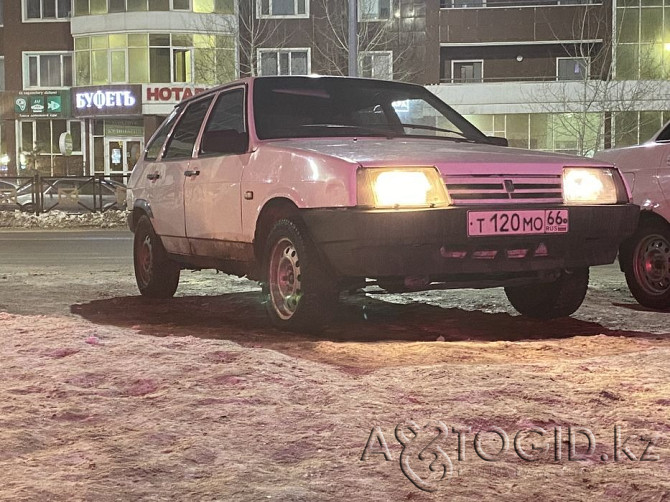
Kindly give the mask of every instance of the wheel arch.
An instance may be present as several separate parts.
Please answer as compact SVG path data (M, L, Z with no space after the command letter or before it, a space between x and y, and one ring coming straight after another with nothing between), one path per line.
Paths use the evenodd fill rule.
M275 222L287 217L299 217L299 208L293 201L285 197L277 197L267 201L260 211L257 220L254 236L254 252L257 263L261 263L263 259L263 254L265 250L265 242Z
M145 215L151 220L153 219L153 214L150 205L147 200L139 199L134 202L134 203L131 215L128 219L128 223L131 231L134 232L141 217Z
M622 272L626 272L627 263L632 255L636 237L640 229L647 225L659 224L664 226L670 230L670 223L661 215L650 209L643 209L640 213L640 215L637 228L635 233L620 244L619 251L619 267Z
M645 224L654 223L660 223L669 226L668 220L661 215L651 210L642 210L640 213L639 223L638 224L638 228Z

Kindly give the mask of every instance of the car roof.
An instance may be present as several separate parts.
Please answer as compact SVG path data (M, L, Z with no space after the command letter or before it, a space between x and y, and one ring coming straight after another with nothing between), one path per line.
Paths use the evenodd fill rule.
M422 85L392 80L374 79L370 78L329 75L314 75L282 75L260 76L248 77L225 83L208 89L200 93L194 95L182 101L175 106L177 108L185 106L192 101L203 97L210 94L216 93L224 89L249 84L256 80L283 80L287 81L296 80L316 79L333 80L356 80L370 82L378 82L381 84L399 84L407 86L417 87L425 89Z

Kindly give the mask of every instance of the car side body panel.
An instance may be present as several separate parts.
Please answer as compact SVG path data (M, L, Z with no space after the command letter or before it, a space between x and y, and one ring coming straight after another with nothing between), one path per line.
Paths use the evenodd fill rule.
M631 193L632 202L640 206L643 211L651 211L663 217L666 221L670 221L670 167L668 163L670 152L670 144L666 142L658 143L652 140L641 145L616 149L605 150L596 154L596 158L615 164L622 173L629 186Z

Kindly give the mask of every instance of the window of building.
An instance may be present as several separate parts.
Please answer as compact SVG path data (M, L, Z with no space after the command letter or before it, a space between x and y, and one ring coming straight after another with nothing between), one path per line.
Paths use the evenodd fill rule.
M588 58L575 57L577 58L557 58L557 80L583 80L588 79L590 62Z
M70 17L71 9L71 0L23 0L24 12L24 18L27 20L65 20Z
M58 119L56 120L21 120L19 130L19 161L21 169L36 169L42 174L48 176L58 176L70 174L81 175L83 171L82 138L83 130L81 121ZM59 141L60 135L65 132L69 132L72 136L73 142L73 154L66 159L60 152Z
M391 16L391 0L359 0L358 3L359 17L359 21L388 20Z
M72 86L72 57L70 53L42 53L38 54L30 53L24 53L23 58L23 82L24 88L43 88L66 87Z
M121 12L166 11L174 10L185 11L191 11L199 13L209 13L234 14L234 0L74 0L74 16L93 15Z
M441 8L495 7L527 7L550 6L568 5L591 4L600 4L604 0L440 0L440 4Z
M227 35L221 35L166 33L139 34L133 33L75 38L75 51L76 81L77 85L90 85L114 83L196 83L212 84L233 80L237 75L234 37Z
M4 56L0 56L0 91L4 91L5 89L5 71Z
M309 13L309 0L259 0L257 3L259 17L308 17Z
M482 59L477 61L452 61L452 82L460 83L477 82L483 82L483 63Z
M310 50L306 48L302 49L290 48L292 49L258 49L258 70L260 75L307 75L310 71Z
M670 78L670 53L667 49L667 35L670 31L670 2L661 0L646 0L641 2L635 1L618 2L615 15L616 22L614 38L616 42L614 48L615 75L618 80L664 80Z
M3 26L4 24L4 0L0 0L0 26Z
M393 55L392 51L364 51L359 54L359 73L360 77L383 79L389 80L393 78Z
M503 114L469 115L465 117L486 135L504 137L508 139L510 146L533 149L592 156L595 152L603 148L603 135L605 116L601 113L576 114L570 113L539 113L537 114Z

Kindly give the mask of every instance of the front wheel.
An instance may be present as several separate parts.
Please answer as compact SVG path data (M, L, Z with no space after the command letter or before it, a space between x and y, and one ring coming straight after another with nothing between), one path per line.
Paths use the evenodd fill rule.
M663 221L648 221L641 224L637 231L621 246L620 255L621 266L625 274L627 284L632 294L641 305L655 309L666 309L670 307L670 226Z
M154 298L169 298L173 296L178 286L180 274L180 265L169 259L160 239L155 232L148 217L142 215L135 229L133 258L136 281L140 292L144 296Z
M584 299L588 288L589 268L581 268L563 271L556 281L548 283L541 283L522 286L506 287L505 292L508 299L514 308L523 315L539 319L549 319L569 316L578 310Z
M327 271L302 224L291 219L282 219L275 224L267 238L264 263L264 291L267 295L266 309L273 324L279 327L296 330L317 329L329 320L336 304L338 293L331 276Z

